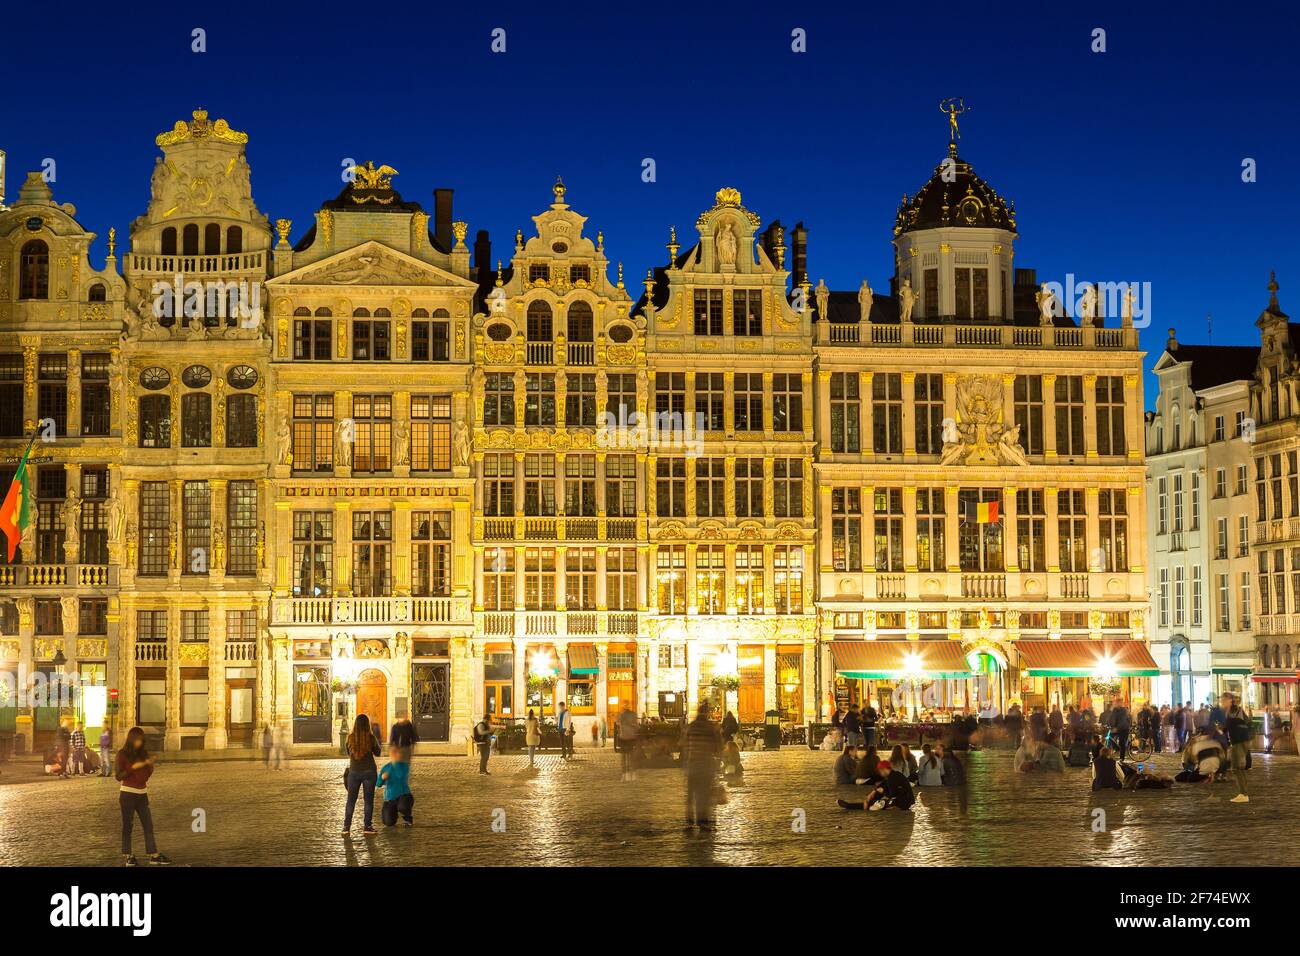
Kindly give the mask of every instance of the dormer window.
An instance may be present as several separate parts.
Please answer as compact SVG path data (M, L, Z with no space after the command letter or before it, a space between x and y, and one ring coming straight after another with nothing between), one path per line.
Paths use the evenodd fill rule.
M534 263L529 265L528 272L528 278L529 282L534 282L541 281L545 282L549 281L549 266L545 264L540 264Z
M570 281L575 284L581 281L590 285L591 279L591 271L589 265L570 265Z
M41 240L37 239L27 242L22 248L20 259L20 274L19 299L48 299L49 265L49 253L47 244Z
M957 318L988 318L988 273L986 269L978 268L955 268L954 272L955 314Z

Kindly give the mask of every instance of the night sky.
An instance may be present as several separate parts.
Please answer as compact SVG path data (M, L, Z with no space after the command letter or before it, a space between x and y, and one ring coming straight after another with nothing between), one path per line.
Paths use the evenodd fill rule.
M1211 312L1214 343L1254 343L1270 269L1277 269L1282 307L1300 316L1300 273L1290 237L1297 217L1295 15L1280 5L1225 5L1215 12L1144 12L1133 3L1060 9L1002 4L812 10L812 4L532 5L310 5L295 15L288 4L244 5L185 14L179 5L102 5L90 12L17 3L5 16L0 145L9 155L7 199L14 200L25 171L56 160L55 197L76 205L81 223L98 234L91 262L101 263L110 224L124 241L130 221L145 210L156 135L199 106L248 134L254 198L269 218L289 217L299 239L321 201L338 193L344 157L393 165L399 192L432 210L432 188L455 188L455 216L492 233L495 257L509 259L514 232L547 206L557 172L569 187L567 200L604 234L607 255L622 262L634 296L647 266L665 261L669 224L689 246L695 219L722 185L734 185L764 222L807 223L812 279L855 290L864 276L881 291L892 273L892 229L898 200L919 187L946 153L947 125L937 101L959 94L972 109L962 119L961 155L1018 208L1017 266L1037 268L1039 280L1151 281L1152 321L1142 335L1149 369L1173 325L1184 342L1205 342ZM194 27L207 29L207 53L190 52ZM505 28L507 53L490 53L490 32ZM807 30L807 54L790 52L794 28ZM1107 53L1090 52L1095 27L1106 29ZM657 182L641 182L642 159L656 160ZM1245 157L1258 163L1258 182L1241 182Z

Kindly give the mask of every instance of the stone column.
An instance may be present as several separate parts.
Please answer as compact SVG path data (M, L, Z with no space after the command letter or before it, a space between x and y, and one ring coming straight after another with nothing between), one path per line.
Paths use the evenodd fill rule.
M66 382L67 398L67 437L81 437L81 420L83 411L80 404L81 394L81 351L77 349L70 349L67 354L67 378Z
M228 746L227 707L225 673L227 628L225 606L210 607L208 664L209 676L208 725L204 738L204 748L209 750L224 749Z

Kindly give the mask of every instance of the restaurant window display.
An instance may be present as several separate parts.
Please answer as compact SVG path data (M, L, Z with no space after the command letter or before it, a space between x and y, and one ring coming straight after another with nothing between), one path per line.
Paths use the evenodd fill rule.
M590 644L569 644L567 651L568 679L566 683L567 705L570 711L577 715L594 715L596 711L595 704L595 688L599 670L595 646Z
M331 683L330 668L325 665L298 665L294 667L293 714L293 742L298 743L330 743L332 739L331 718Z
M530 710L535 712L539 717L553 717L556 711L556 688L559 676L558 659L554 647L550 645L529 645L526 651L527 667L525 713Z
M483 711L489 720L495 723L513 718L514 654L510 645L489 645L484 652L484 698Z
M802 724L803 719L803 648L799 646L778 646L776 663L777 699L777 707L782 723Z

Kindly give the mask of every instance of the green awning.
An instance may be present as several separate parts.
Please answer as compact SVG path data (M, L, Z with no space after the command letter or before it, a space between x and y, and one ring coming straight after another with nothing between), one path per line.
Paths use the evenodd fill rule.
M1211 667L1211 673L1217 675L1248 675L1253 672L1251 667Z
M1017 640L1015 646L1020 655L1021 668L1032 676L1079 678L1108 676L1123 677L1144 676L1158 676L1160 672L1145 643L1135 640L1035 640Z
M570 675L594 675L599 672L595 647L591 644L569 644L567 651Z

